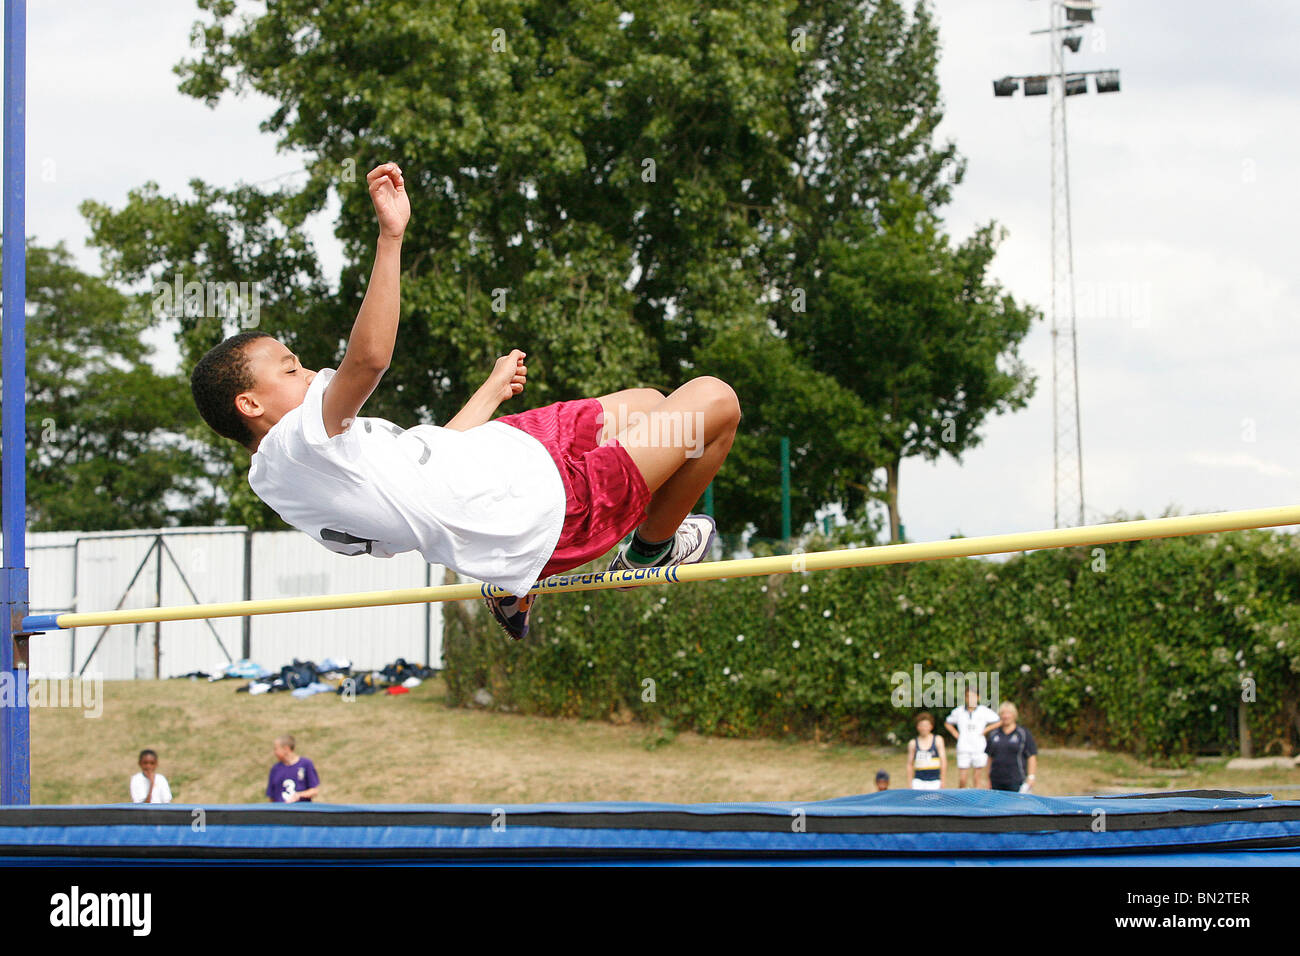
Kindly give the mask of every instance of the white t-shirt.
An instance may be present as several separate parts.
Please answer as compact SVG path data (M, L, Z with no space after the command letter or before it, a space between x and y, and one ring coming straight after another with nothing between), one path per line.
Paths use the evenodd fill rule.
M130 790L132 801L136 803L144 803L150 795L150 782L143 772L138 772L130 780ZM167 780L162 774L155 773L154 787L152 797L148 802L155 803L172 803L172 797Z
M970 711L963 705L954 709L946 720L958 730L957 749L964 752L983 753L985 749L986 739L984 731L988 725L1000 721L998 716L991 708L979 703L974 711Z
M263 438L253 458L248 478L254 492L286 521L338 554L386 557L415 549L430 563L444 565L522 597L535 582L558 542L566 512L566 496L561 476L546 448L534 437L505 423L491 422L463 431L422 424L405 430L381 418L359 417L341 434L329 438L322 415L323 392L336 371L326 368L317 373L301 405L284 416Z

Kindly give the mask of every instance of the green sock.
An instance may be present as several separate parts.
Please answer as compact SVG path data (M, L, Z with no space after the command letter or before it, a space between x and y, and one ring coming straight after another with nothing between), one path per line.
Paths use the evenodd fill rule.
M644 566L653 565L667 554L674 540L674 536L660 542L647 542L637 530L634 535L627 551L627 558L631 563Z

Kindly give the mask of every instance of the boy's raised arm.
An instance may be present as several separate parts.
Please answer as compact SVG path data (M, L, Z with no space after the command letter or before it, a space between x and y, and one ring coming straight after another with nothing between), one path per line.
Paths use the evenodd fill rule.
M343 432L375 389L391 362L400 315L400 259L401 245L410 210L401 170L395 163L386 163L371 170L366 179L380 228L375 260L366 294L352 330L345 355L323 396L323 416L327 434L332 437Z
M465 431L488 422L501 403L522 392L526 383L527 369L524 360L527 354L515 348L509 355L497 358L492 372L459 413L443 426L451 430Z

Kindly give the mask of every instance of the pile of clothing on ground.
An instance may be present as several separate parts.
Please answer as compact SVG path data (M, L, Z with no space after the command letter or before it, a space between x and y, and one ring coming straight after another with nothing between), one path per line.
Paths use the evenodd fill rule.
M230 679L250 679L248 683L235 691L255 695L278 692L288 692L298 699L322 693L333 693L349 698L382 692L389 695L405 694L425 680L436 675L437 670L399 658L379 670L353 670L350 660L327 658L319 662L295 660L290 664L286 664L277 672L272 672L249 660L236 661L219 668L214 675L202 674L183 675L192 678L202 676L211 681Z

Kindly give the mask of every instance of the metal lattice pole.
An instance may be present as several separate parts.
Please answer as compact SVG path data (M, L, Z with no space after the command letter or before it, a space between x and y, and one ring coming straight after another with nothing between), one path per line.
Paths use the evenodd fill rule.
M1060 0L1052 0L1048 38L1051 52L1051 243L1053 402L1053 449L1054 527L1084 523L1084 499L1072 242L1063 36L1066 28L1065 6Z

